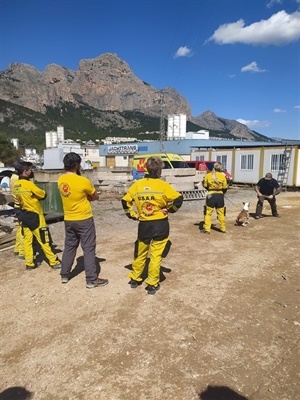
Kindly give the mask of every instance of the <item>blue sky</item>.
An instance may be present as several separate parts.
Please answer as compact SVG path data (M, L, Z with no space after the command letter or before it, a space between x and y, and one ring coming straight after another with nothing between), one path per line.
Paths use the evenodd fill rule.
M115 53L123 60L127 62L135 75L158 89L172 87L182 94L190 104L193 116L197 116L208 110L213 111L217 116L242 122L250 128L270 137L300 139L300 0L0 0L0 71L4 70L13 62L30 64L43 72L47 65L54 63L77 71L80 60L94 58L105 53Z

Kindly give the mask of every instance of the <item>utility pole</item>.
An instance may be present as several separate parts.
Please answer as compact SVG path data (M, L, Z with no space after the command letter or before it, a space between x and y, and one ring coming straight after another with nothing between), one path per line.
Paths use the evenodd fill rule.
M162 91L160 91L160 131L159 140L160 138L160 152L163 153L164 151L164 143L163 143L165 139L165 132L164 113L164 103L165 105L164 96L164 92Z

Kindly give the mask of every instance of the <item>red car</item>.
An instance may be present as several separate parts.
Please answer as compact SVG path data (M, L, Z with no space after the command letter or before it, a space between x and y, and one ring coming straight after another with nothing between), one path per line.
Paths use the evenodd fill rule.
M216 161L197 161L191 160L193 161L186 161L186 164L190 166L191 168L195 168L196 170L209 172L212 171L214 165ZM227 180L228 185L232 185L233 182L231 174L225 169L221 172L223 172Z

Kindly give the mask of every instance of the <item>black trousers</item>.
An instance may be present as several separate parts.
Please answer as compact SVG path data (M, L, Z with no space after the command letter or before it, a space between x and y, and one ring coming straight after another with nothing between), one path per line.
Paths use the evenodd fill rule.
M270 205L273 217L274 216L278 215L277 210L276 197L274 196L270 199L271 198L266 198L263 196L258 196L258 199L256 207L256 216L261 216L261 215L263 208L264 201L267 200Z

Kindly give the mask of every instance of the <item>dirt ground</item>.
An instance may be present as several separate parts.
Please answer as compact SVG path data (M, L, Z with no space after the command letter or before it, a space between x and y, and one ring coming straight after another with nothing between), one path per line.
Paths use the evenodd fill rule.
M281 193L277 199L280 218L271 218L269 204L264 209L264 218L256 221L252 216L247 227L234 226L234 221L244 201L251 201L250 214L255 212L256 197L252 189L230 188L226 195L228 234L217 232L217 223L209 236L199 232L204 200L186 201L178 213L170 216L172 246L169 255L163 262L160 291L149 297L143 285L134 290L129 287L127 276L133 254L133 246L137 232L137 223L128 219L124 214L119 200L102 196L102 200L93 205L97 231L97 255L101 265L101 277L109 278L110 284L104 288L86 289L80 248L73 278L65 285L61 284L58 270L53 270L45 263L33 271L25 271L24 261L15 258L11 249L0 253L1 297L1 358L0 399L24 400L31 398L35 400L294 400L300 399L300 312L299 308L300 286L299 270L300 220L300 192ZM63 221L49 225L59 255L63 249L64 232Z

